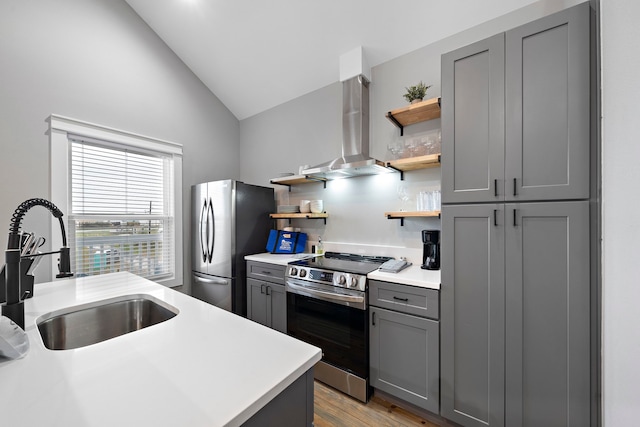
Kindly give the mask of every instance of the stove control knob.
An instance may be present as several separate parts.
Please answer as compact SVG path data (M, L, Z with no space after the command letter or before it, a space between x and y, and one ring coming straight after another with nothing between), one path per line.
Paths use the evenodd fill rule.
M355 288L358 286L358 281L356 277L352 277L351 280L350 287Z
M341 285L345 285L346 283L346 279L344 275L340 275L338 279L338 283Z
M301 269L299 275L299 277L304 278L306 275L307 271L305 269Z
M290 276L296 276L298 272L297 268L293 267L291 267L289 272Z

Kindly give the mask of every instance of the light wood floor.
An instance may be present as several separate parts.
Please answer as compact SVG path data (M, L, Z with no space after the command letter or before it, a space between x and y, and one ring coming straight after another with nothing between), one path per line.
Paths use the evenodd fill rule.
M314 400L314 427L359 427L364 426L387 427L411 427L415 426L426 427L440 427L440 424L435 424L375 396L366 404L352 398L331 388L320 382L315 381Z

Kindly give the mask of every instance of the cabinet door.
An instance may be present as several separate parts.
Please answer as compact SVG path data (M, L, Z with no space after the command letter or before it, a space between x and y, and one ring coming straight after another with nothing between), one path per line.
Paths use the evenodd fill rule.
M446 54L442 56L442 86L441 109L442 139L442 203L489 201L496 201L504 198L503 186L504 164L504 34L500 34Z
M371 385L396 397L435 413L439 412L439 326L437 321L375 307L370 307L370 365Z
M267 297L266 290L269 283L252 279L247 279L247 316L248 318L269 327L267 308Z
M466 426L504 426L504 254L504 206L499 204L446 206L442 208L441 321L441 416Z
M286 294L285 287L281 285L269 284L267 290L269 301L268 309L270 312L268 317L270 321L268 326L283 333L287 334L287 326L286 322L287 318L286 313Z
M562 199L584 199L589 197L590 98L590 8L588 2L510 30L506 34L506 143L505 178L506 200L511 201Z
M507 204L506 210L507 223L505 227L506 257L506 425L511 426L590 426L590 301L589 218L588 201L519 204Z

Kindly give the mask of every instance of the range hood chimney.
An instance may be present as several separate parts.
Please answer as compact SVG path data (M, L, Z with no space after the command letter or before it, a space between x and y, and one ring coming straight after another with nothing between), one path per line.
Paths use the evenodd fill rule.
M385 163L369 156L369 81L361 74L341 82L343 86L342 147L342 155L328 162L323 163L302 171L303 175L310 175L327 179L334 179L391 172L391 170L385 167Z

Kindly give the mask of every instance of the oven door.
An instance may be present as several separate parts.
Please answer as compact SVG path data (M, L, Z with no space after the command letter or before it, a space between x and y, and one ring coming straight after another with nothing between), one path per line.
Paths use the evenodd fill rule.
M288 334L322 349L324 362L365 379L368 378L369 365L368 356L368 316L365 303L365 309L358 308L307 295L303 292L295 293L292 287L287 286L287 328Z

